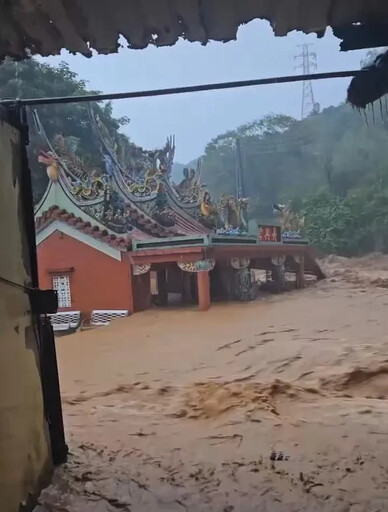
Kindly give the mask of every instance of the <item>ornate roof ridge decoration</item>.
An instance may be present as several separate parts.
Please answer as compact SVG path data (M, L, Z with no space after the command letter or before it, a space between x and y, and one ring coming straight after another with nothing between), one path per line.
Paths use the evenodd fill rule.
M45 148L38 156L38 161L46 166L50 182L44 197L49 197L48 191L53 185L58 186L75 206L100 223L116 233L129 233L135 228L156 238L215 231L224 235L242 235L247 233L247 213L248 199L223 194L218 203L213 203L209 194L201 183L202 161L198 159L197 170L184 168L183 179L178 185L172 185L169 181L175 148L174 138L169 138L163 150L147 151L134 145L128 148L126 141L120 148L120 153L128 159L128 170L123 168L116 153L120 139L112 138L107 128L90 106L89 112L93 130L100 143L101 156L105 162L104 170L88 165L77 153L77 140L71 137L55 136L55 145L50 143L36 112L32 111L37 131L34 135ZM134 184L139 187L137 196L130 187ZM45 207L44 200L38 204L38 212ZM131 152L133 147L136 154L132 159Z
M282 232L282 239L303 239L303 233L305 222L305 218L293 210L291 203L285 204L273 204L273 210L274 214L278 217Z
M192 262L177 262L178 267L183 271L188 272L198 273L199 272L210 271L214 269L216 262L214 259L202 259L204 260L200 260Z
M93 225L89 222L85 221L64 209L54 205L47 210L43 212L40 216L35 219L35 224L36 232L39 233L53 222L56 221L64 222L75 229L111 246L122 251L127 251L131 246L131 239L128 237L120 236L110 233L106 230L102 230L99 226Z
M135 228L152 236L166 237L174 235L174 232L170 230L169 226L163 226L144 212L131 202L125 202L123 198L109 185L105 190L104 200L98 204L90 205L84 205L81 209L112 230L118 232L130 232Z
M113 10L109 0L96 0L92 2L55 0L36 2L13 1L0 3L0 29L2 36L0 44L0 62L7 56L17 59L24 59L36 54L44 56L57 55L64 49L91 57L93 50L100 54L116 53L121 46L119 42L120 36L125 37L128 48L143 49L150 45L159 46L172 46L181 38L205 44L212 40L225 42L236 39L238 27L255 19L268 19L276 36L283 36L294 30L323 35L327 27L351 27L355 24L368 28L381 26L388 17L388 2L368 2L364 0L291 0L276 2L244 0L208 0L204 1L180 0L174 3L163 0L144 0L137 2L117 1ZM370 48L379 45L370 43Z
M148 151L137 146L139 162L129 170L125 170L119 161L116 152L115 142L111 140L110 134L104 124L95 113L91 107L88 108L93 130L101 143L101 151L106 167L106 172L111 178L120 193L125 199L133 203L162 226L174 229L176 235L187 233L202 232L206 230L198 221L199 203L187 204L180 200L173 190L169 179L171 172L175 150L175 137L169 137L164 148L160 150ZM134 172L137 176L133 176Z
M221 229L217 229L217 233L221 234L242 235L248 235L248 227L247 212L249 200L245 197L237 197L230 194L222 194L218 204L218 209L223 219L224 225Z
M196 169L185 167L183 169L183 178L179 184L174 183L170 184L170 189L174 199L181 207L185 208L189 206L195 206L199 207L205 186L201 181L202 173L202 158L197 159L197 167Z
M48 189L57 181L65 194L75 206L100 223L105 225L109 229L118 233L127 233L136 228L152 236L166 237L175 235L170 229L174 222L169 221L163 224L128 199L120 197L112 185L112 178L106 175L100 170L94 169L95 173L88 175L89 170L79 157L67 146L65 137L56 136L59 146L59 151L52 145L48 138L36 112L31 110L31 112L39 140L48 151L41 151L38 158L39 162L47 166L47 173L50 180L42 201L38 205L40 211L44 206L44 200L48 195ZM69 170L68 163L74 166L78 165L82 168Z
M167 181L166 179L171 173L172 165L175 152L175 136L168 137L165 145L162 149L146 150L131 143L134 155L134 161L128 168L124 168L117 155L117 142L113 140L109 131L90 105L88 108L92 128L101 143L101 151L105 164L107 175L114 177L124 195L130 200L135 202L154 197L156 197L158 185L159 181Z
M152 264L134 264L133 267L133 274L136 276L145 274L150 271L151 265Z
M46 165L46 169L49 180L47 190L50 186L50 182L59 182L67 196L78 205L95 203L103 200L104 194L104 188L106 184L103 178L103 174L100 169L93 168L89 168L68 146L66 138L59 134L55 135L56 148L51 142L48 137L36 111L32 109L28 109L28 115L30 128L35 127L34 134L38 138L41 145L47 150L45 151L41 149L38 156L39 163Z

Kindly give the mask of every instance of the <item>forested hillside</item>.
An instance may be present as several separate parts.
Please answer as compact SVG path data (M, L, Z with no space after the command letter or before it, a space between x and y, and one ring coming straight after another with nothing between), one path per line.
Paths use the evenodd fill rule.
M31 60L15 63L9 60L0 66L0 95L1 99L22 98L31 98L79 95L95 92L87 89L86 82L78 77L76 73L72 72L66 63L62 63L57 67L50 66L31 59ZM71 136L72 146L83 160L91 165L101 165L99 150L97 143L91 132L88 111L84 104L36 106L40 118L49 138L51 141L54 135L60 134L67 138ZM119 132L120 127L130 122L128 118L113 118L112 113L112 107L110 103L94 104L94 108L98 109L99 115L109 131L112 138L117 141L122 153L121 158L125 159L130 153L132 145L127 137ZM34 194L36 199L42 195L47 183L47 176L42 166L38 165L37 159L31 158L30 164L32 171Z
M368 183L388 162L388 133L382 121L367 124L365 119L347 105L333 107L299 122L281 115L271 115L218 137L209 143L205 151L204 164L206 181L216 195L226 184L232 192L234 187L236 160L236 139L240 140L246 187L250 195L255 192L256 203L254 207L254 214L268 214L273 202L293 198L300 198L317 191L317 187L325 187L337 196L344 197L351 188Z
M325 251L348 255L354 255L376 250L388 251L388 116L387 103L385 99L381 104L365 112L354 111L348 104L327 108L322 112L316 112L306 119L299 121L280 114L269 115L218 136L207 144L203 161L204 179L215 197L223 191L235 193L235 172L238 161L236 146L239 139L245 182L245 192L251 199L250 215L256 219L267 218L272 215L272 204L290 201L295 209L304 213L306 220L306 231L312 242ZM373 60L378 52L372 50L367 53L362 65L366 65Z
M366 117L351 109L349 105L344 104L337 107L331 107L300 122L282 115L270 115L221 135L211 141L206 148L203 162L205 181L215 197L223 191L233 193L235 189L235 171L237 163L236 140L240 141L246 193L251 199L250 215L256 218L267 217L272 214L272 203L292 201L296 209L307 209L307 231L314 242L319 244L324 250L350 254L377 249L387 248L388 239L385 232L388 215L388 189L385 184L388 173L388 124L382 120L380 111L368 112ZM365 204L375 197L375 207ZM383 111L383 119L388 115Z

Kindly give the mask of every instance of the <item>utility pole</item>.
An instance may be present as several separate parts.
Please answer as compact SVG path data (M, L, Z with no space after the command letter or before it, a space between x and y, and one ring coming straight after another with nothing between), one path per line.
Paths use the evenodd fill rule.
M331 156L327 156L325 161L324 166L326 176L328 185L330 190L332 189L332 175L333 169L332 156L330 155Z
M240 140L238 137L236 140L236 197L239 199L245 197L245 192L244 173L243 162L241 148Z
M294 69L298 69L301 68L304 75L308 75L313 71L317 71L317 63L316 52L310 51L311 43L307 44L298 45L301 49L301 53L295 56L294 59L295 64ZM303 82L302 89L301 118L303 119L316 110L319 109L319 105L315 102L312 84L310 80Z
M249 230L248 223L248 214L247 205L243 206L243 202L244 204L246 199L245 192L245 187L244 172L243 159L240 139L236 138L235 144L236 156L236 196L237 200L243 199L244 201L239 202L240 227L243 226L243 230L247 231Z

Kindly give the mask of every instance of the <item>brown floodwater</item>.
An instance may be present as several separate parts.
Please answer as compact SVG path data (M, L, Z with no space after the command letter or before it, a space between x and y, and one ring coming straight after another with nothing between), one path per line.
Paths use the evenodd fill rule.
M67 440L70 447L69 462L57 470L52 485L41 494L39 512L192 511L248 512L253 511L388 511L388 259L377 254L361 260L328 259L325 263L329 279L302 290L264 298L248 304L215 304L207 314L191 309L156 309L115 321L109 326L58 338L57 347Z

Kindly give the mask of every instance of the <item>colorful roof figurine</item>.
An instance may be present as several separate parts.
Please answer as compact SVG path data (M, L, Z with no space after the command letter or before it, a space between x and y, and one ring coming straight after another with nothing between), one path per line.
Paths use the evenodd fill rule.
M37 231L46 225L46 220L58 212L63 212L59 218L85 229L97 236L103 232L130 240L152 237L156 238L203 234L215 232L225 235L247 235L247 199L224 194L218 203L214 202L202 183L202 160L198 160L196 169L184 168L182 180L177 184L171 183L171 174L175 151L175 140L173 136L168 137L163 148L149 151L126 141L126 151L120 145L120 140L114 139L93 107L89 107L91 128L100 154L93 164L80 156L75 138L58 134L49 140L36 112L29 110L31 138L35 149L29 153L46 167L49 180L46 191L36 206L35 213ZM73 219L81 219L78 223Z
M202 217L200 209L201 196L200 173L200 167L198 166L197 172L190 171L190 182L183 193L180 188L173 185L170 180L175 150L175 138L170 136L161 150L147 151L135 147L131 155L124 161L119 157L119 148L116 141L112 140L107 129L97 115L90 108L91 125L96 136L100 141L101 154L106 168L106 172L111 178L115 188L124 200L136 205L140 209L163 226L168 227L177 235L207 232L212 228L201 223Z
M200 213L199 199L194 203L190 202L187 209L169 182L175 149L173 136L168 138L166 144L161 150L147 151L135 146L132 153L125 163L120 163L118 155L118 149L107 136L101 121L96 119L91 113L91 122L95 135L99 138L101 150L101 167L91 166L82 159L72 147L72 139L57 135L50 142L36 112L29 111L30 125L34 144L41 146L32 153L38 156L38 162L46 167L49 181L45 192L35 208L36 232L42 231L53 219L65 222L84 232L111 244L117 245L126 250L132 238L167 237L198 233L205 233L210 230L192 216L195 209Z

